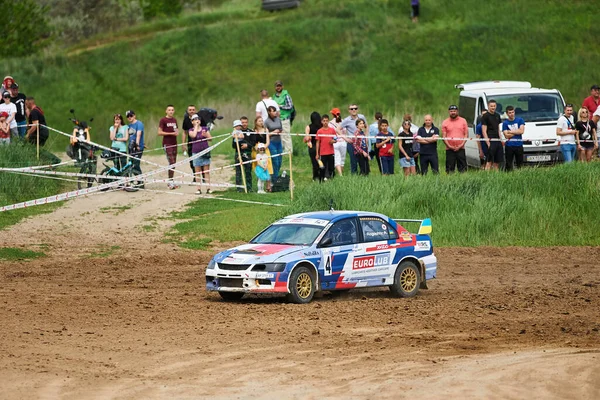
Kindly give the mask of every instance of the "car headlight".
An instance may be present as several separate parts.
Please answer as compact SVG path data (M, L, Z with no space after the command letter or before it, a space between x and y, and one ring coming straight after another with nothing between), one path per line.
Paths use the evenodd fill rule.
M284 270L286 266L286 263L266 263L262 264L256 264L252 269L252 271L256 271L275 272L280 272Z
M216 265L216 261L215 263L214 259L211 259L209 263L208 264L206 269L214 269Z

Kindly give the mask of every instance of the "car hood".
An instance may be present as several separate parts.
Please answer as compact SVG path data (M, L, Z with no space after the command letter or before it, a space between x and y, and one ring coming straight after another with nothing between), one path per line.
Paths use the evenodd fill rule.
M259 262L273 262L284 256L305 248L307 246L276 244L244 244L217 254L214 259L217 263L224 262L232 264L251 264Z

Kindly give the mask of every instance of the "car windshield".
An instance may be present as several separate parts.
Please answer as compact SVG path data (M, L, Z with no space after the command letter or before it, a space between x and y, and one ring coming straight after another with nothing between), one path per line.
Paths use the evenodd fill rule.
M505 112L507 106L513 106L515 109L515 116L522 118L526 122L555 121L558 119L563 111L563 103L561 97L556 93L540 93L538 94L519 94L501 95L487 96L491 99L493 98L497 103L497 111L504 120L508 118Z
M301 245L308 245L313 243L324 227L322 226L295 224L273 224L253 239L250 243L263 244L278 244Z

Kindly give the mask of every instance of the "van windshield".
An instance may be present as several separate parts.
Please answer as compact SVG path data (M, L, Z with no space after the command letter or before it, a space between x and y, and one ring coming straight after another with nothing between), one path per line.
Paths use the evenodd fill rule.
M563 111L563 103L561 97L556 93L541 93L539 94L516 94L488 96L488 99L494 99L497 103L497 111L501 116L503 120L508 118L505 111L507 106L512 105L515 109L515 113L516 117L523 118L525 122L556 121Z

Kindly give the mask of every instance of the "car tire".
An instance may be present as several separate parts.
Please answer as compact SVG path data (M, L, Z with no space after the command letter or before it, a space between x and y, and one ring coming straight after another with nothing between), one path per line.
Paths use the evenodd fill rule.
M226 301L238 301L242 299L245 293L243 292L224 292L220 291L219 294L225 302Z
M418 293L420 285L420 272L416 265L410 261L403 261L397 268L394 278L394 282L390 287L391 292L396 296L406 298L413 297Z
M287 296L289 301L298 304L306 304L311 301L315 293L315 280L313 272L309 268L302 266L295 268L289 278L288 283L290 292Z

